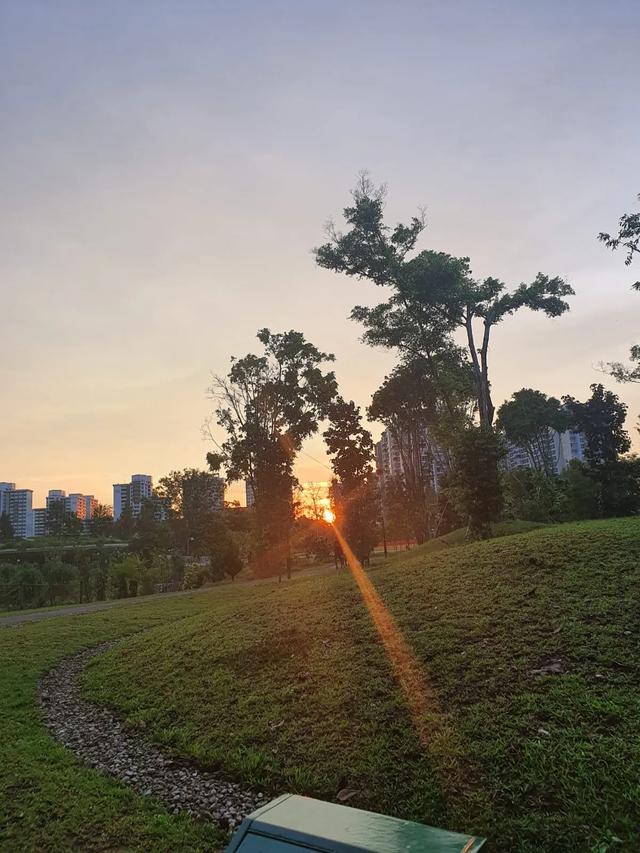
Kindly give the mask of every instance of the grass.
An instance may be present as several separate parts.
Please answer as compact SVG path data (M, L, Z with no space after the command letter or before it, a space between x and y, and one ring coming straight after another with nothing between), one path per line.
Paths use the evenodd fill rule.
M640 706L639 597L640 519L553 526L488 542L431 552L428 546L397 557L369 575L420 662L435 697L426 717L432 734L422 745L372 622L349 573L295 580L289 584L218 589L208 611L148 630L93 663L85 675L85 688L93 698L111 706L149 736L180 754L276 793L290 790L332 799L342 787L356 791L349 804L491 837L488 850L514 853L636 850L640 848ZM539 675L536 671L554 662L561 674Z
M39 675L66 655L110 637L128 636L121 645L92 664L85 677L85 689L168 749L272 792L297 791L333 800L342 787L356 791L349 804L491 837L490 852L632 851L640 848L640 704L639 597L640 519L548 527L483 543L431 551L432 544L398 556L368 573L418 659L434 694L426 718L430 736L421 743L374 627L350 574L300 577L286 584L229 585L191 596L164 598L90 614L0 629L0 849L10 851L71 850L214 850L225 842L218 829L168 814L161 806L78 764L40 725L34 696ZM552 661L563 674L534 674Z
M210 851L223 846L224 836L216 828L168 814L161 806L138 795L129 789L80 765L69 752L54 742L40 724L36 703L36 687L39 675L65 656L101 641L172 622L176 628L180 620L211 607L212 595L202 594L142 603L134 608L114 608L93 614L0 629L0 847L1 851L174 851L179 850Z

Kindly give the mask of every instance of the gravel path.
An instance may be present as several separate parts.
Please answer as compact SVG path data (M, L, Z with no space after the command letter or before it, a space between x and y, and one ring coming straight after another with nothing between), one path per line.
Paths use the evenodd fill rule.
M51 734L86 764L131 786L143 795L155 797L172 813L184 812L201 819L215 822L232 831L246 815L270 799L263 794L249 792L236 783L226 781L217 774L198 770L185 762L171 758L130 730L106 710L83 699L80 694L79 677L91 659L114 646L118 640L103 643L65 659L42 678L39 687L39 701L44 722Z

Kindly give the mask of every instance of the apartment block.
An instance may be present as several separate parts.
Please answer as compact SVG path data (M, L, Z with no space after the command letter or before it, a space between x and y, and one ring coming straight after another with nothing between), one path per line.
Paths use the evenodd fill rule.
M33 492L29 489L16 489L16 483L0 482L0 514L6 514L10 519L14 535L18 538L31 538L34 534L34 520L32 503L33 499Z
M151 499L153 492L153 483L151 475L143 474L133 474L129 483L114 484L113 489L113 516L116 521L120 518L124 510L130 509L132 517L136 518L140 515L144 501Z

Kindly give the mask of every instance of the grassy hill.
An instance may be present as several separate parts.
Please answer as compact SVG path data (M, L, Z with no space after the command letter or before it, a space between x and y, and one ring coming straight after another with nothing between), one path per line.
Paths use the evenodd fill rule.
M356 791L348 803L438 825L489 835L492 851L628 851L640 849L640 519L546 527L521 535L433 552L426 545L371 571L369 575L420 666L428 689L428 705L420 722L427 735L422 742L366 607L350 574L300 579L289 584L219 589L202 613L137 635L92 665L84 677L87 693L113 707L152 738L206 766L218 768L272 792L297 791L331 799L344 787Z

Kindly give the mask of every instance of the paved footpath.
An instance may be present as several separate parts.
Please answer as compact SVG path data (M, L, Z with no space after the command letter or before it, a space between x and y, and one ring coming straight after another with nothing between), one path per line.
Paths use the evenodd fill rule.
M116 607L129 606L153 600L158 600L178 596L191 595L195 593L208 592L212 591L213 587L205 587L200 589L189 590L140 596L134 598L120 599L63 606L59 608L53 608L24 613L17 612L0 617L0 627L12 626L28 622L35 622L53 618L94 612Z
M221 586L225 587L231 583L227 582L218 586L210 586L197 589L155 594L130 598L63 606L58 608L53 608L24 613L20 612L13 613L0 617L0 627L8 627L30 622L36 622L48 619L90 613L116 607L130 606L152 600L161 600L172 597L191 595L199 593L212 592ZM333 573L336 569L331 565L321 565L307 568L294 573L294 579L307 576ZM236 586L279 582L277 578L252 579L236 581Z

